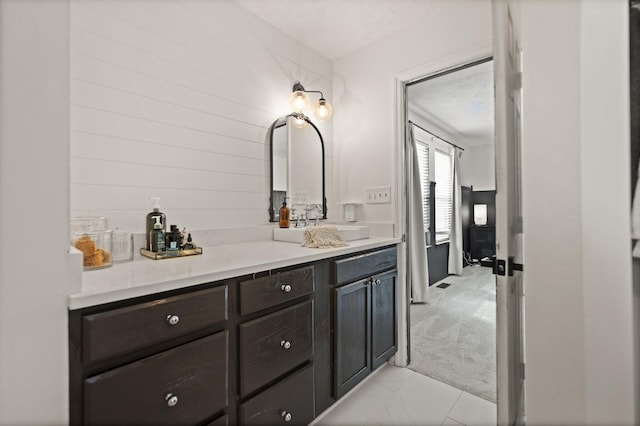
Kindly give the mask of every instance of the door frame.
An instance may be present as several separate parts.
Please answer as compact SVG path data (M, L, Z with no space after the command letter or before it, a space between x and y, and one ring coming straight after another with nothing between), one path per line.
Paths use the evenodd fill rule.
M406 241L407 229L406 212L408 207L405 157L406 153L405 145L407 116L407 103L406 88L407 84L432 76L456 69L493 56L493 45L490 41L428 62L395 75L394 79L395 101L395 115L394 119L395 135L395 142L396 186L395 191L398 195L395 214L395 222L402 238L402 243L399 247L398 254L398 299L399 303L398 316L398 351L393 360L396 365L406 367L410 360L410 320L409 316L410 294L410 284Z

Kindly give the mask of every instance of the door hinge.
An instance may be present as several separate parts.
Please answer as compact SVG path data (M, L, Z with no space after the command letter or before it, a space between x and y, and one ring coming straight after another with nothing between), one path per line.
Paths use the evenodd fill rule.
M514 88L515 90L519 90L522 89L522 72L516 72L514 75Z

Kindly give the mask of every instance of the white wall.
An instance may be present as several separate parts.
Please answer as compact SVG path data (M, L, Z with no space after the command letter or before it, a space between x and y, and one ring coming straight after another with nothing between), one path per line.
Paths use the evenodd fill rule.
M566 0L561 2L522 2L522 19L524 60L523 79L524 97L523 120L523 212L525 230L526 416L529 424L635 424L633 345L629 207L628 30L626 1L604 2ZM595 175L592 170L607 170ZM608 150L602 151L603 140Z
M632 323L632 292L630 242L630 139L629 92L628 2L620 0L611 4L583 0L581 11L581 84L582 100L581 129L582 147L581 156L582 194L583 271L585 326L586 333L585 347L587 421L591 424L637 423L634 411L637 391L634 387L634 378L638 374L634 367L633 339L638 334ZM592 172L596 166L607 171L607 177L595 176ZM608 149L603 153L602 140L608 140ZM602 203L601 194L607 194L607 203ZM602 283L608 283L608 289L602 289Z
M377 222L395 222L396 195L396 179L395 108L395 77L432 61L447 57L455 53L491 43L491 32L490 1L467 0L452 2L437 2L431 5L433 13L421 24L336 60L334 66L335 121L334 125L335 149L335 167L336 195L339 201L363 200L364 187L391 185L393 204L369 204L362 206L360 219ZM468 60L479 59L470 56ZM448 66L459 65L451 62Z
M66 424L68 418L68 374L66 296L70 276L68 254L69 159L68 128L68 6L67 1L1 0L0 5L0 94L0 228L5 236L0 241L0 425Z
M495 190L495 149L494 145L480 145L466 148L460 160L461 182L463 186L472 186L475 191Z
M0 227L6 236L0 242L0 425L67 424L68 418L67 296L69 283L77 281L80 265L68 256L69 216L87 208L108 217L112 226L141 232L152 194L161 196L163 208L170 222L194 228L249 226L268 222L268 151L265 143L266 129L278 115L288 113L287 100L293 82L298 79L309 89L319 89L332 101L332 63L226 0L203 1L82 1L0 0L0 207ZM325 137L327 160L327 194L332 214L332 123L318 125Z
M161 207L170 222L193 229L259 225L268 222L269 181L268 152L265 137L269 125L279 116L289 114L288 99L294 81L299 80L307 89L323 91L327 100L332 100L332 65L330 61L250 14L229 0L204 1L150 0L137 1L73 0L71 4L71 211L74 216L90 209L109 218L111 227L142 232L152 196L161 196ZM331 121L318 125L326 140L327 198L332 203L333 174L332 125Z

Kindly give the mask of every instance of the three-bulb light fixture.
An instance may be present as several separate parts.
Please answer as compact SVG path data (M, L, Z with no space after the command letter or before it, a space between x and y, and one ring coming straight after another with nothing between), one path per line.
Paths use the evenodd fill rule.
M310 99L308 93L319 93L320 97L313 107L313 113L316 118L321 121L325 121L331 118L332 114L332 106L324 97L323 93L320 91L305 90L301 83L296 81L293 86L292 94L290 95L289 102L290 106L293 111L292 116L294 119L293 125L296 127L302 128L306 126L309 119L305 116L303 111L309 107L310 103Z

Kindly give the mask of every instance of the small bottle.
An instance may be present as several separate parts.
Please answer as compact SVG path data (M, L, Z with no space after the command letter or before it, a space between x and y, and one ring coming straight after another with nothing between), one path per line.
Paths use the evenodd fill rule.
M184 245L183 251L185 255L195 254L196 252L196 246L192 239L191 235L189 232L187 240Z
M195 244L193 242L192 237L190 233L188 233L188 236L187 241L184 245L184 250L192 250L196 248Z
M290 210L287 206L286 201L286 199L285 199L282 206L279 211L279 227L282 228L289 228L290 226Z
M166 250L168 256L179 256L180 245L181 239L181 235L179 230L176 225L170 225L170 231L166 233L165 239L166 241Z
M153 251L151 247L153 241L149 239L150 234L155 228L155 223L160 223L164 234L166 231L166 217L164 213L160 212L160 204L159 206L160 198L158 197L152 197L151 199L153 202L153 211L147 214L146 219L146 249Z
M182 231L180 231L180 249L184 249L185 247L186 242L187 238L187 232L186 227L183 227Z
M157 253L165 251L165 233L162 228L162 224L158 222L154 224L154 229L150 233L149 238L150 244L150 250Z

